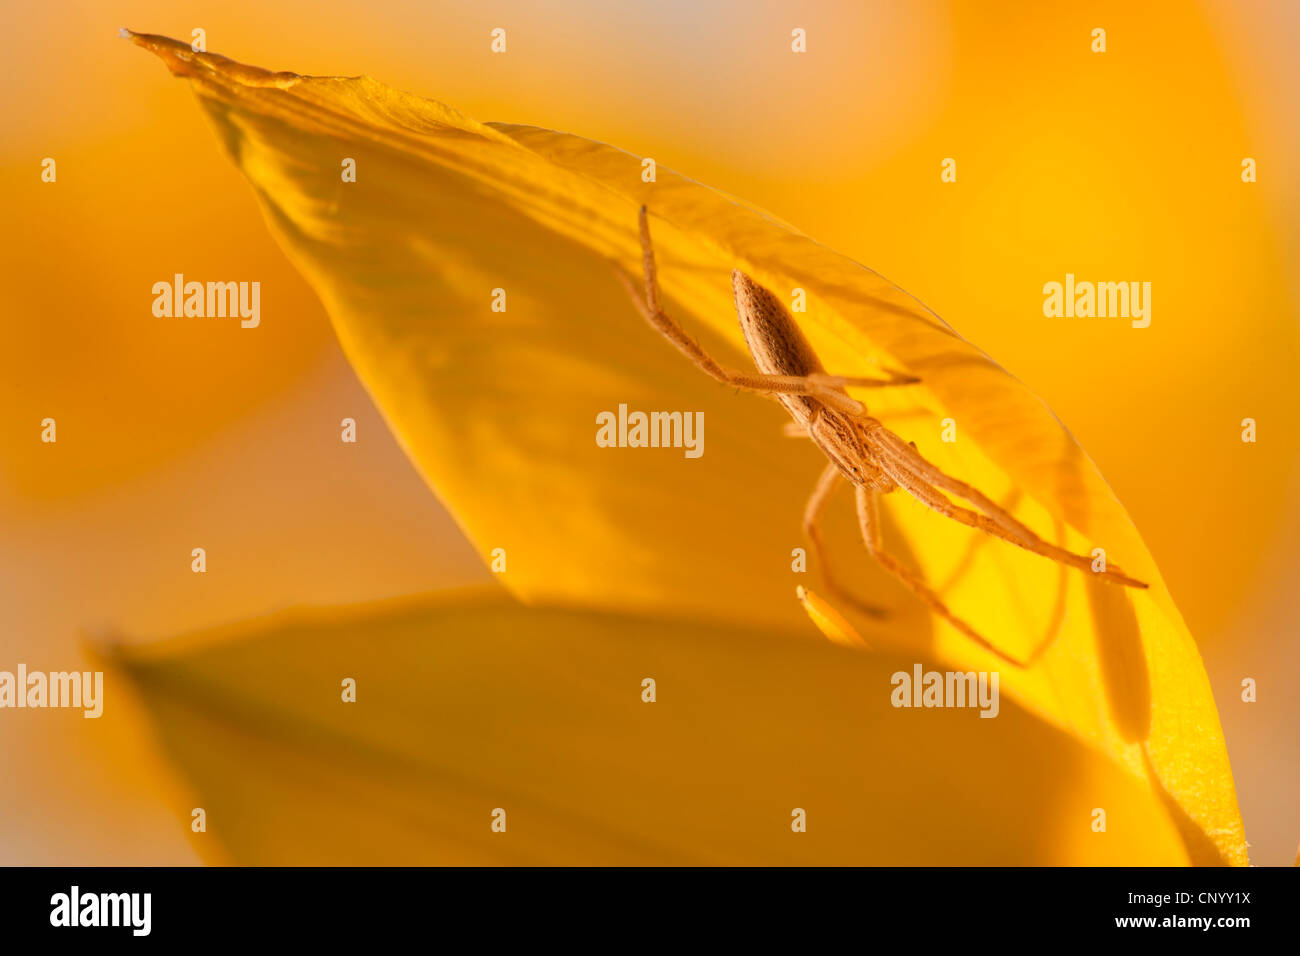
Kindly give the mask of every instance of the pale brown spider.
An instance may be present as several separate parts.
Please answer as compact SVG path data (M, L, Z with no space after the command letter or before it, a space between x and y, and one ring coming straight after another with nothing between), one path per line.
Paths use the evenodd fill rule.
M966 636L1018 667L1028 666L1047 645L1041 646L1024 662L1007 655L951 611L943 601L917 574L882 549L879 497L900 487L937 513L1062 564L1085 571L1112 583L1144 589L1149 585L1123 574L1116 565L1094 571L1092 558L1069 552L1043 539L977 489L941 471L919 454L914 444L905 441L868 414L865 406L845 392L845 386L868 388L911 385L920 379L896 373L885 379L828 375L786 307L774 294L737 269L732 274L735 303L741 329L758 373L745 373L723 367L662 310L647 210L643 205L638 216L645 281L644 299L629 276L617 271L636 306L649 323L703 371L726 385L767 396L781 403L794 420L785 433L810 438L829 460L804 510L803 526L818 559L828 591L869 615L881 617L883 609L860 600L841 587L831 572L818 524L833 490L845 478L853 485L861 534L868 550L882 566ZM972 503L979 511L953 504L946 492Z

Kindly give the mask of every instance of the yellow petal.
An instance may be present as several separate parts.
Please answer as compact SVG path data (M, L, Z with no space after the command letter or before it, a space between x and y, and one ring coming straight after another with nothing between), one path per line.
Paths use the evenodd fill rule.
M738 266L783 297L804 289L809 307L799 321L830 372L862 376L886 366L919 375L923 385L859 393L879 417L941 468L976 485L1039 532L1078 553L1102 547L1108 560L1152 585L1150 592L1127 592L973 533L896 494L888 503L886 545L941 589L944 599L1007 652L1023 658L1041 644L1048 648L1034 668L1016 671L939 621L865 556L845 499L837 502L825 529L844 578L893 611L886 624L861 625L872 645L928 651L961 669L1002 670L1005 692L1123 765L1166 801L1195 862L1246 862L1245 843L1217 713L1197 649L1136 530L1091 461L1042 401L907 293L759 211L659 166L653 183L643 182L641 158L589 140L537 128L475 122L440 104L393 90L371 79L309 78L246 67L163 38L135 36L194 85L225 146L251 183L281 244L320 293L352 362L423 474L484 555L499 547L509 556L503 583L522 599L651 612L671 607L717 620L793 628L801 612L789 596L791 548L800 546L799 513L823 460L810 445L781 437L779 408L712 383L643 324L614 277L614 267L639 270L634 211L650 205L668 309L726 365L747 365L730 298L729 271ZM701 411L706 425L703 457L688 460L678 449L603 449L594 442L596 415L622 404L633 410ZM356 160L356 183L341 181L343 160ZM506 311L492 311L497 289L506 294ZM940 440L949 421L957 440Z
M185 787L170 803L188 831L194 806L206 810L207 831L190 837L206 860L247 864L509 863L514 864L1182 864L1188 859L1175 828L1144 786L1105 758L1008 702L988 721L970 710L911 711L892 707L890 674L911 662L856 653L820 641L680 620L613 616L584 611L524 609L498 596L472 596L287 615L159 645L118 648L109 659L135 689ZM343 679L355 679L356 703L341 701ZM492 812L505 810L506 833L491 832ZM1092 830L1096 807L1107 808L1106 832ZM806 811L806 833L791 831L796 808ZM646 678L654 679L654 702L644 701Z

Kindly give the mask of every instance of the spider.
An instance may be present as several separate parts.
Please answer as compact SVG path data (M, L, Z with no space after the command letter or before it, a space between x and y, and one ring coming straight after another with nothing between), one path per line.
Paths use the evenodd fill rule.
M787 435L809 438L829 459L804 509L803 528L811 544L828 591L868 615L881 618L885 611L848 592L831 572L819 523L833 491L845 480L852 484L862 539L869 553L891 574L965 636L1017 667L1028 667L1046 646L1045 642L1023 662L1005 653L954 613L923 579L883 548L880 517L880 496L900 489L943 516L1070 567L1085 570L1111 583L1145 589L1148 585L1123 573L1116 565L1095 571L1092 560L1046 541L972 485L948 475L920 455L914 442L907 442L867 413L867 407L847 393L846 388L902 387L920 382L917 377L893 373L883 379L829 375L783 303L769 290L739 270L732 270L732 283L739 324L757 370L753 374L726 368L706 353L699 343L663 311L646 206L640 207L639 232L643 254L644 296L621 268L616 272L643 317L702 371L724 384L777 400L794 420L784 427ZM955 504L949 495L968 501L974 509Z

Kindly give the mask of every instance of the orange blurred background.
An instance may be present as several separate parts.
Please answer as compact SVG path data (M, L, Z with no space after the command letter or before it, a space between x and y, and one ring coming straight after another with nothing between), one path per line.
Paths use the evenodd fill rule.
M321 304L270 239L245 181L223 157L189 90L146 54L114 37L118 26L184 38L203 27L208 50L272 69L321 74L363 74L441 100L477 119L532 123L613 143L750 201L901 284L1043 397L1096 460L1143 533L1203 653L1219 705L1254 863L1289 864L1300 839L1300 653L1294 640L1300 560L1300 396L1297 389L1300 241L1300 6L1278 2L1050 5L925 2L486 2L124 2L7 6L0 13L5 133L0 144L5 290L0 392L0 668L72 669L88 637L152 640L297 604L334 604L415 593L488 578L478 559L405 459L342 357ZM97 722L70 711L8 711L0 716L0 863L197 863L183 824L163 808L156 758L135 723L111 710ZM175 274L262 282L262 325L254 332L227 321L154 319L150 286ZM1064 276L1152 282L1152 325L1042 317L1042 285ZM1257 419L1259 442L1211 460L1206 436L1237 432L1244 417ZM343 416L358 419L359 444L336 441ZM209 574L189 573L191 547L208 549ZM490 55L489 30L507 29L509 54ZM808 54L790 54L792 28L807 30ZM58 420L58 444L39 441L44 417ZM940 183L940 161L957 159L957 183ZM1258 183L1240 181L1242 158L1257 159ZM1092 28L1107 29L1107 53L1090 52ZM1244 677L1259 682L1258 702L1240 701ZM41 182L42 158L57 160L57 183Z

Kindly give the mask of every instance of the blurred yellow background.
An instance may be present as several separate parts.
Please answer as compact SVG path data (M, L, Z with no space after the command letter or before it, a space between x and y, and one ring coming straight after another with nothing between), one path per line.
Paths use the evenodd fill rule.
M247 185L223 157L188 89L114 33L119 25L184 38L203 27L209 50L269 68L321 74L368 74L484 119L538 124L614 143L756 204L905 287L1044 398L1090 452L1137 523L1204 654L1224 725L1254 863L1290 863L1300 836L1300 654L1293 639L1300 563L1298 344L1300 239L1300 67L1293 61L1300 11L1288 2L1044 5L977 3L609 3L569 0L563 3L69 3L0 11L5 133L0 150L6 300L0 372L0 666L71 667L87 635L149 640L301 604L341 603L421 592L488 578L473 553L397 448L341 355L322 307L267 234ZM162 808L149 747L127 720L84 721L74 712L9 711L0 716L0 863L167 863L196 861L182 824ZM150 285L175 273L262 282L262 328L154 319ZM1064 276L1152 281L1153 323L1141 331L1113 321L1042 317L1042 284ZM1238 432L1245 416L1259 422L1259 442L1209 459L1207 436ZM364 439L355 447L317 440L350 414ZM213 556L207 576L189 573L189 551L200 538ZM509 55L489 54L489 30L507 28ZM39 442L41 418L58 419L58 444ZM789 54L791 28L807 30L808 54ZM1092 28L1107 29L1107 53L1089 52ZM1259 681L1258 703L1240 701L1242 678ZM57 160L58 183L41 183L42 158ZM943 158L957 159L958 182L940 183ZM1240 163L1255 157L1260 181L1243 184Z

